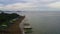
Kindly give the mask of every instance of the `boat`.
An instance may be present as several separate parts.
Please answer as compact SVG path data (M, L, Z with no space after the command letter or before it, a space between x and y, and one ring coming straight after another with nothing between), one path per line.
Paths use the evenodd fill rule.
M24 29L32 29L31 25L28 23L24 23Z
M31 33L32 32L32 28L30 24L28 23L24 23L24 32L27 33Z
M32 27L30 23L26 17L23 22L23 26L24 32L25 34L30 33L32 33Z

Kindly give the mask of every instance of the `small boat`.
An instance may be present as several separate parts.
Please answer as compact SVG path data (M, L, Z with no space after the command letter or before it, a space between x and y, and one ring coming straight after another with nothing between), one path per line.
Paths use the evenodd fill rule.
M24 32L27 33L31 33L32 32L32 28L30 24L28 23L24 23Z
M23 24L24 33L27 34L28 33L32 33L32 27L27 18L25 18Z
M24 28L28 29L32 29L31 25L28 23L24 23Z

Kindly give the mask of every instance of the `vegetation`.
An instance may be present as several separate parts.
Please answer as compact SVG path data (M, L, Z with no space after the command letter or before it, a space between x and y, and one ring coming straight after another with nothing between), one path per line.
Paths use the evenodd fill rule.
M5 27L1 26L3 25L6 26L4 25L9 25L10 21L11 20L16 18L20 16L19 15L15 13L10 14L2 12L0 14L0 29Z

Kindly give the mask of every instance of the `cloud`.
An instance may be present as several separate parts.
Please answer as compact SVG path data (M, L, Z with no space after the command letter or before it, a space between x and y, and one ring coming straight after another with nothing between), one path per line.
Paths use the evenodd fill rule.
M60 8L60 2L56 2L54 3L48 4L48 7L53 8Z
M6 5L2 4L0 5L0 10L34 10L35 8L38 7L38 3L37 3L38 1L37 0L23 0L24 2L21 2L22 0L11 0L11 1L9 0L11 2L11 1L17 2L17 3L12 3L12 4L9 3L9 4L6 4ZM2 1L3 3L4 1ZM20 1L19 3L18 1ZM6 0L7 1L7 0ZM25 2L25 3L24 2ZM2 5L2 6L1 6Z
M60 0L0 0L0 10L20 10L33 11L37 11L44 10L48 10L52 8L58 8L60 5L59 4L60 2L57 1L60 1Z
M40 1L45 3L46 2L48 2L48 3L56 0L42 0Z
M24 10L28 9L26 10L36 7L34 4L30 3L15 3L13 4L9 4L4 6L3 4L0 4L0 9L3 10Z

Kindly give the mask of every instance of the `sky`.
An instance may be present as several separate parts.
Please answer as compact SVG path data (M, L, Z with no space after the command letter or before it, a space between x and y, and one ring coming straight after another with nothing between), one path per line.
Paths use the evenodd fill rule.
M60 0L0 0L0 10L12 10L12 11L16 10L25 11L60 11Z

